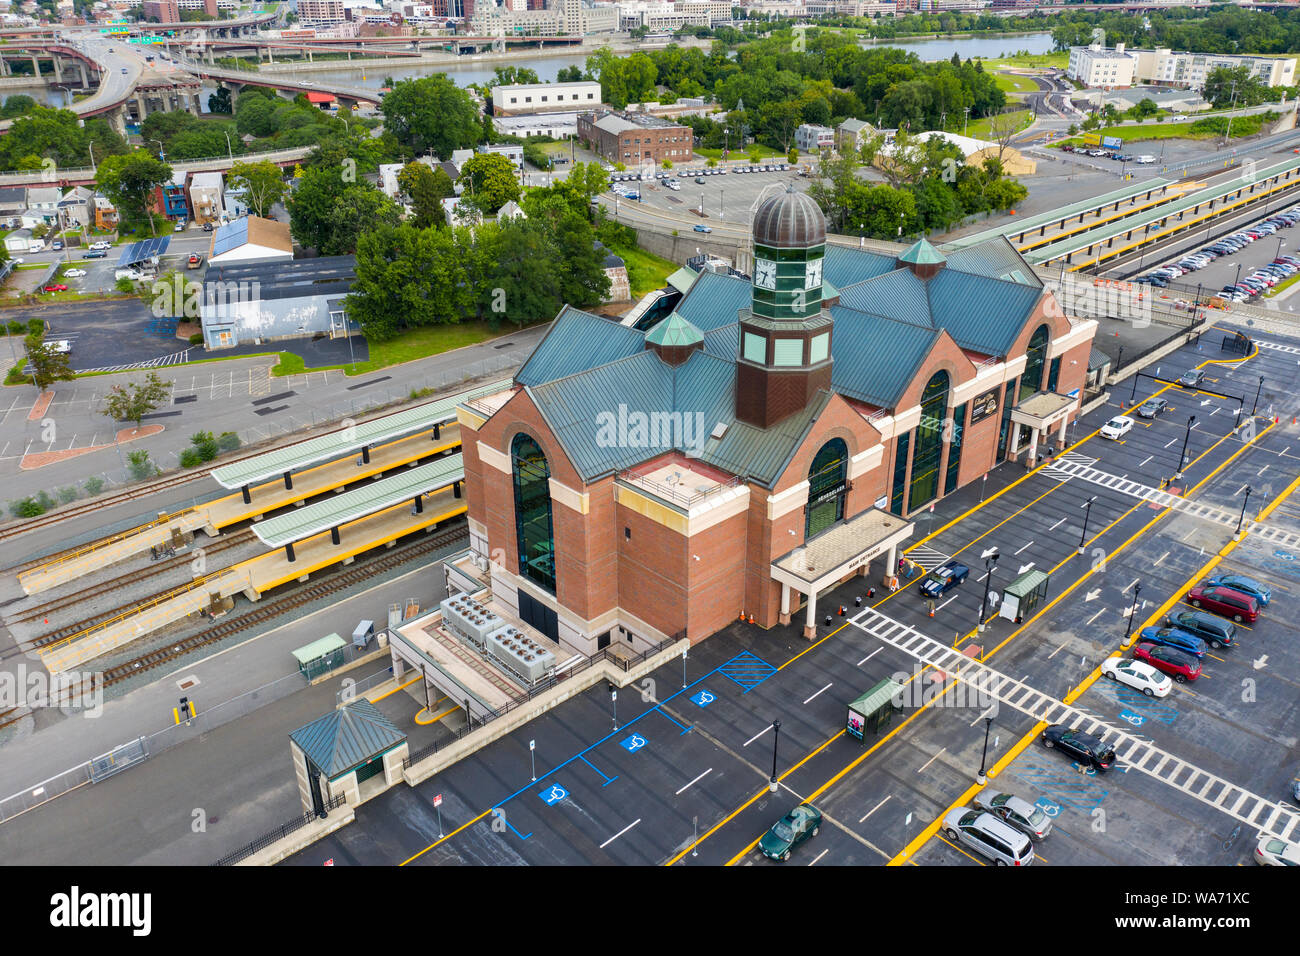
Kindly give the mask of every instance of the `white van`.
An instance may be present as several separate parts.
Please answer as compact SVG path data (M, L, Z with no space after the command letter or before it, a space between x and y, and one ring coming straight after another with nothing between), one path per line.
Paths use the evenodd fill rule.
M1134 162L1141 164L1151 164L1156 162L1156 156L1147 154L1136 156Z
M943 819L944 834L954 843L962 843L999 865L1006 866L1030 866L1034 859L1033 843L1028 836L989 813L965 808L955 808Z
M143 275L135 269L126 268L116 270L115 275L115 280L125 279L129 279L133 281L138 281L142 279Z

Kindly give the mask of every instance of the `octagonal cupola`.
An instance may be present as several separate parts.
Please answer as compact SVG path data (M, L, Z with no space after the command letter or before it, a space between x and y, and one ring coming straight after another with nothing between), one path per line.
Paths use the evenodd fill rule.
M938 273L946 263L946 259L941 252L923 237L897 257L899 265L908 267L918 278L927 279Z

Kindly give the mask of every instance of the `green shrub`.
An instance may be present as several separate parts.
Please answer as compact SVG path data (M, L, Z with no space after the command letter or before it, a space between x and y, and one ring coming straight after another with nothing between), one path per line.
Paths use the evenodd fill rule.
M43 320L36 318L31 318L27 324L27 333L32 335L43 333L45 326Z
M202 332L198 332L189 336L189 344L194 345L202 345L204 342L204 337Z
M78 497L78 489L74 486L67 486L57 490L57 495L60 503L65 504L72 502Z
M37 496L37 500L41 506L43 511L47 511L53 508L57 505L57 500L46 491L42 489Z
M191 443L201 462L207 462L216 458L219 452L219 446L211 431L200 431L191 436Z
M227 431L220 434L217 439L217 443L221 451L226 452L232 451L238 449L241 443L238 433Z
M26 328L22 322L10 320L7 325L7 330L10 335L26 335Z
M83 487L87 494L92 496L97 494L104 488L104 480L96 476L92 476L83 483Z
M133 281L127 278L116 279L115 287L118 291L125 294L132 294L135 290L135 285Z
M4 381L6 385L17 385L21 384L25 381L26 377L23 370L25 363L24 359L20 364L10 368L5 377Z
M128 470L133 478L139 480L147 478L160 473L160 469L150 460L148 451L138 450L127 454Z
M179 462L182 468L194 468L201 464L203 461L198 450L194 446L183 450L179 457Z
M9 509L12 515L16 517L34 517L43 514L45 510L35 499L28 497L15 502L10 502Z

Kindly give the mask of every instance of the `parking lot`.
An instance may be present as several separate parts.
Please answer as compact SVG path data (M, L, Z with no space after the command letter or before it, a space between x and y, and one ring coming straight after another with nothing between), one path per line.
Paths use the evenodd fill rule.
M806 190L812 179L798 176L801 166L777 163L758 164L769 168L764 171L738 173L739 168L751 169L751 163L732 164L711 169L701 164L677 167L669 171L657 170L653 181L632 180L633 173L611 174L616 177L625 176L628 180L612 182L613 188L638 192L642 203L652 208L674 212L696 214L702 207L704 215L702 221L715 220L730 223L748 223L752 206L775 184L783 188L792 182L801 190ZM676 190L666 186L664 178L657 178L663 173L680 185ZM782 165L788 166L784 171L778 168Z
M765 862L756 842L791 806L811 800L824 815L817 837L795 849L790 865L889 863L984 865L990 862L940 835L939 820L973 796L990 714L987 760L991 782L1050 812L1055 831L1035 849L1037 863L1155 865L1249 863L1258 825L1282 808L1289 783L1300 768L1298 616L1287 607L1300 589L1300 507L1290 499L1300 458L1299 401L1293 396L1300 344L1273 335L1249 359L1189 347L1167 361L1166 374L1202 363L1207 373L1199 391L1143 379L1137 400L1159 391L1171 407L1115 442L1100 439L1094 430L1120 411L1121 393L1079 425L1066 454L1031 472L1011 464L944 501L934 515L921 515L909 558L929 569L953 557L972 568L968 580L938 600L932 617L913 580L894 593L867 595L868 582L855 578L818 601L833 617L810 646L793 627L764 630L737 623L692 649L688 658L617 694L598 686L415 788L397 787L360 811L357 821L294 857L294 864L445 862L753 864ZM1157 623L1208 572L1241 572L1271 583L1275 600L1236 647L1208 652L1202 677L1159 700L1097 678L1098 664L1119 649L1126 632ZM1127 733L1119 765L1108 773L1091 772L1038 742L1037 707L1050 707ZM995 597L1021 572L1038 569L1050 575L1044 603L1020 623L995 616L978 635L987 549L1001 555L988 586ZM887 676L904 682L903 705L886 728L860 742L844 733L846 703ZM982 693L949 678L918 647L956 653L1016 682L1007 691ZM1249 484L1248 519L1270 505L1265 524L1225 556ZM1158 487L1177 472L1185 439L1188 459L1167 500ZM1139 743L1146 760L1128 764L1122 756ZM1248 415L1261 374L1259 417ZM779 788L770 794L774 744Z

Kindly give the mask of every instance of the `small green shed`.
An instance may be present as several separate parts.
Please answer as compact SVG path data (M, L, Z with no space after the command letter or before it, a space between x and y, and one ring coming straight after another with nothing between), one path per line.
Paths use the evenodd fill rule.
M291 652L297 661L300 672L309 681L342 665L345 661L344 649L347 643L335 632Z
M1046 597L1050 578L1047 573L1039 570L1029 570L1018 577L1004 589L999 616L1018 624L1035 611Z
M887 677L847 705L846 733L862 741L866 732L876 733L889 724L893 713L899 707L895 702L904 685L900 682Z

